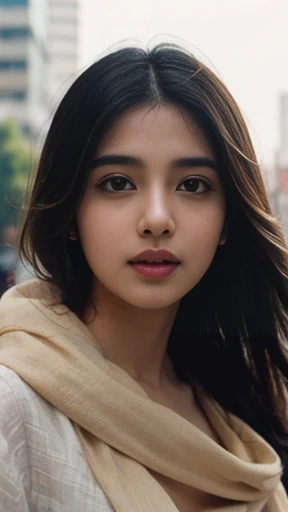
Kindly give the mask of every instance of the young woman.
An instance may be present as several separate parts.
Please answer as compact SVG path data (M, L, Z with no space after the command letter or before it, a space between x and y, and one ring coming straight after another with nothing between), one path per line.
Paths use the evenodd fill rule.
M15 286L4 295L0 304L0 440L0 509L4 511L71 512L176 512L287 512L288 502L283 484L287 483L287 338L288 281L287 250L279 221L273 216L249 136L238 107L221 81L192 55L178 47L164 44L147 51L137 48L120 49L96 62L76 80L58 107L44 146L21 235L21 254L34 268L39 278Z

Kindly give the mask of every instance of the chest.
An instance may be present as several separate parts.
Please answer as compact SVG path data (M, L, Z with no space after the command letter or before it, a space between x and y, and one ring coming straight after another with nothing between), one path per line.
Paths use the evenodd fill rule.
M180 512L198 512L217 509L228 505L227 500L213 496L202 491L191 487L185 484L178 482L151 470L151 474L168 494ZM193 396L192 390L187 386L174 393L170 393L169 397L161 396L154 396L155 401L169 408L181 416L194 425L217 443L220 444L219 438L197 402Z
M211 495L204 492L168 478L155 472L150 471L151 474L163 488L174 503L179 512L204 512L220 510L230 510L229 505L231 506L236 503L228 500ZM239 509L240 512L246 512L246 505L243 511Z

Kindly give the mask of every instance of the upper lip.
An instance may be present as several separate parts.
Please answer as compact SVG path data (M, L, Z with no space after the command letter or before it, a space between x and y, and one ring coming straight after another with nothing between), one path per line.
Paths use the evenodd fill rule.
M165 260L174 263L180 263L179 259L169 251L163 249L155 250L149 249L140 253L131 260L129 260L130 263L135 262L150 260L151 261L161 260Z

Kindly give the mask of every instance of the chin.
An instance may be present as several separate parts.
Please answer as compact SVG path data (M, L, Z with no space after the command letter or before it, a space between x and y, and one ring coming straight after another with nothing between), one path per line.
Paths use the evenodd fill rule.
M170 299L166 297L161 299L155 297L149 298L139 297L135 298L125 299L125 302L130 304L131 306L136 308L154 311L163 309L171 307L176 304L180 301L182 297L175 297Z

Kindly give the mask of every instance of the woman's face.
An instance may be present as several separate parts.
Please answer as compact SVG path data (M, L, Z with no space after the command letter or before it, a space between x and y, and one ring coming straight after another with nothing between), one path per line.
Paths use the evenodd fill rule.
M205 135L193 119L175 107L170 105L157 108L141 108L128 112L120 118L102 141L95 156L95 161L77 217L80 239L86 258L94 276L94 294L98 297L105 293L126 303L141 308L156 309L174 305L198 283L209 267L220 242L225 216L225 205L224 192L216 166L215 156ZM166 250L172 254L139 254L146 250ZM150 260L168 260L170 264L165 262L149 263Z

